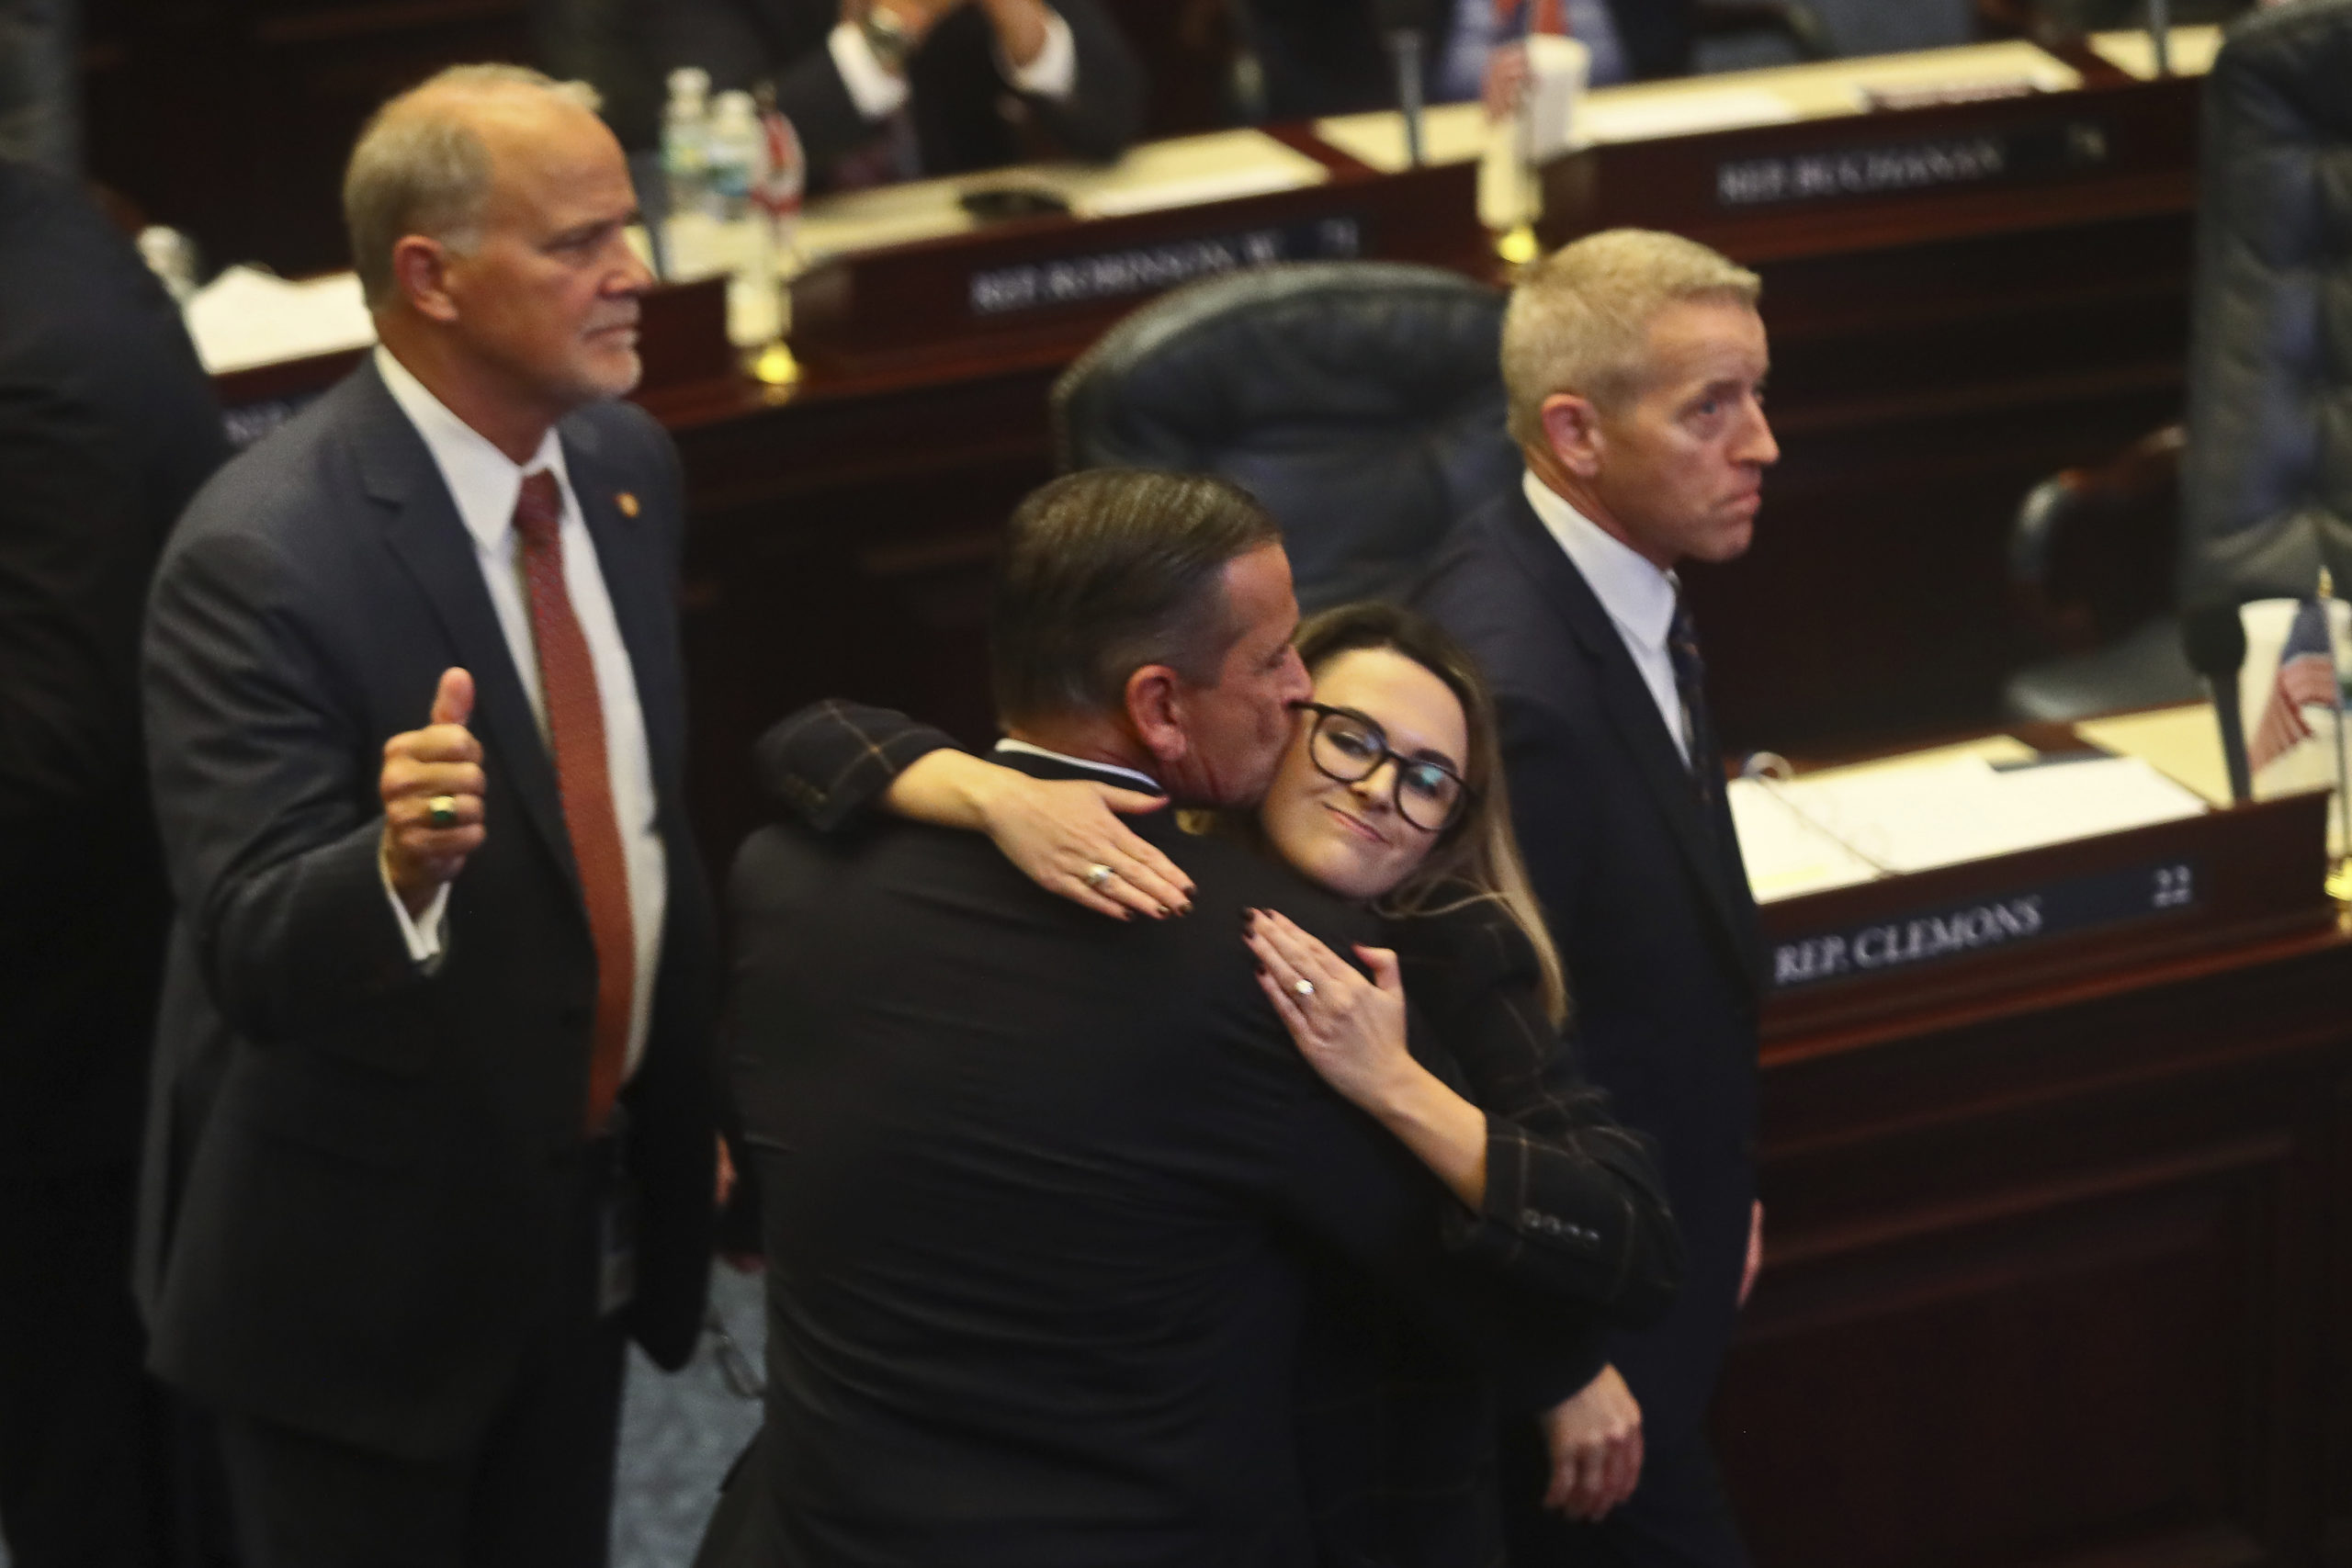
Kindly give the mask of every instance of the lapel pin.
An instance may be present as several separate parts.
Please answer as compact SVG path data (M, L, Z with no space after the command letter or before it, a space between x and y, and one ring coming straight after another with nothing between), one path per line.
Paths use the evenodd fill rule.
M640 508L639 500L632 491L621 491L616 493L616 502L623 514L633 519L639 515Z

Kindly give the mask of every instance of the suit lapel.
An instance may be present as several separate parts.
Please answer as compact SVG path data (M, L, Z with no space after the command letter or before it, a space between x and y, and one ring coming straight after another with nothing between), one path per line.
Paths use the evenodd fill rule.
M525 814L565 875L577 885L577 873L562 813L554 769L481 576L476 551L430 452L369 364L363 364L353 390L362 401L352 436L362 481L370 497L387 509L385 534L388 545L421 589L461 664L474 675L478 695L472 723L524 806Z
M663 801L674 798L679 781L667 775L673 760L682 757L684 716L673 694L679 690L670 625L671 611L662 597L673 576L661 551L652 515L643 509L650 500L628 491L636 515L623 513L620 499L626 489L605 451L599 433L589 420L575 417L560 427L567 468L630 662Z
M1508 518L1511 545L1593 667L1593 682L1608 721L1635 765L1646 795L1661 815L1743 967L1752 969L1752 899L1734 881L1738 863L1727 812L1711 828L1704 816L1687 767L1617 627L1585 579L1521 494L1514 492Z

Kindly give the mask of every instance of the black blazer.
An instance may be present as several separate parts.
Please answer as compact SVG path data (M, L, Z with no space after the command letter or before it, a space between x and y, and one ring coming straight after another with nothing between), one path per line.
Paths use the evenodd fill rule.
M1069 155L1101 162L1116 158L1139 133L1148 83L1125 36L1098 0L1051 0L1070 28L1077 59L1075 91L1063 103L1019 94L998 73L991 29L978 6L963 6L938 22L908 62L909 104L924 175L938 175L998 166L1030 156L1001 105L1016 101ZM710 72L714 90L749 87L764 79L775 83L778 108L792 122L820 188L835 158L875 139L878 129L859 113L825 44L841 16L837 0L663 0L653 8L658 53L666 69L693 64Z
M369 363L215 477L175 533L154 587L144 663L151 761L164 845L178 902L152 1100L139 1274L157 1371L200 1400L396 1456L447 1461L475 1441L554 1288L582 1152L595 964L553 772L458 515L428 451ZM673 602L683 515L673 448L643 412L616 402L581 410L560 426L567 462L635 670L667 855L668 909L648 1049L622 1100L631 1114L630 1167L646 1207L631 1330L657 1361L683 1362L697 1334L710 1246L714 1125L707 1042L714 936L682 795L684 708ZM381 745L424 721L443 668L474 672L490 836L451 887L446 953L429 975L410 963L378 871Z
M1615 1124L1542 1009L1533 947L1493 903L1470 900L1439 914L1383 922L1381 940L1396 948L1417 1020L1427 1021L1434 1066L1459 1074L1455 1088L1488 1112L1487 1201L1480 1213L1442 1204L1441 1224L1455 1255L1570 1295L1598 1320L1640 1324L1662 1315L1681 1274L1681 1247L1645 1140ZM1298 1443L1319 1558L1329 1568L1360 1563L1462 1565L1495 1561L1503 1549L1493 1483L1493 1397L1484 1379L1422 1333L1383 1292L1364 1291L1359 1272L1339 1268L1309 1271L1298 1394ZM786 811L827 831L852 829L900 770L953 739L893 711L828 699L797 712L761 739L761 777Z
M134 1160L170 906L147 798L136 667L146 587L174 519L228 452L218 409L175 307L128 243L76 188L27 165L0 161L0 1182Z
M1338 945L1371 933L1370 921L1231 842L1185 837L1160 816L1138 824L1196 880L1194 913L1173 922L1113 922L1039 891L981 837L894 823L841 840L779 826L750 840L734 870L733 1078L765 1206L770 1314L768 1423L747 1475L765 1517L704 1562L865 1564L944 1558L970 1564L1306 1563L1312 1552L1294 1443L1294 1358L1307 1258L1340 1261L1410 1303L1438 1341L1541 1407L1571 1392L1593 1364L1579 1314L1448 1258L1439 1240L1443 1191L1396 1141L1315 1079L1257 987L1238 925L1244 907L1277 906ZM1018 756L1012 764L1046 775L1078 771Z
M1516 490L1463 522L1442 547L1417 601L1473 649L1495 690L1518 835L1569 977L1585 1069L1611 1095L1620 1118L1654 1138L1690 1258L1683 1291L1665 1324L1652 1330L1611 1335L1609 1352L1642 1404L1654 1444L1697 1431L1732 1326L1753 1191L1757 1011L1764 949L1727 808L1719 791L1712 816L1702 814L1679 755L1621 637L1591 590Z

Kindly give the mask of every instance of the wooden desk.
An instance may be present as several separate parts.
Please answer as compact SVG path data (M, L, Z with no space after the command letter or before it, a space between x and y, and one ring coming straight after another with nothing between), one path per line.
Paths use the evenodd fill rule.
M1550 238L1623 220L1669 224L1721 244L1761 269L1775 353L1773 415L1784 457L1770 479L1756 547L1732 567L1690 573L1727 746L1787 748L1992 722L1999 680L2020 654L2007 615L2003 549L2013 506L2031 482L2060 467L2098 458L2178 412L2186 330L2196 95L2194 80L2143 84L2085 48L2062 67L2080 87L2010 101L1905 109L1603 145L1554 168ZM797 386L779 391L734 377L646 395L680 440L694 513L686 602L697 821L715 864L761 816L747 754L761 728L806 699L842 692L911 708L976 739L989 730L981 628L989 565L1004 514L1053 468L1046 396L1057 375L1126 303L1028 315L1005 330L861 355L836 335ZM2098 127L2107 152L2055 181L1980 182L1733 214L1714 201L1721 167L1832 146L1912 144L1978 132L2007 136L2042 124ZM1329 171L1328 184L1221 207L1250 224L1365 202L1422 217L1375 223L1373 254L1433 261L1486 276L1495 265L1472 219L1466 164L1387 176L1301 127L1279 134ZM1088 246L1063 220L928 242L897 268L930 310L966 287L976 254ZM1861 81L1890 67L1862 60L1828 68L1618 90L1638 96L1752 94L1774 81L1811 115L1843 71ZM1177 211L1083 226L1147 241L1201 220Z
M1714 1416L1719 1457L1758 1561L1768 1568L1951 1563L2343 1564L2352 1540L2352 939L2330 932L2257 943L2191 963L2149 965L2027 995L1990 1011L1951 1007L1847 1034L1766 1032L1761 1162L1770 1260L1728 1360Z
M978 741L991 737L983 620L997 538L1014 502L1054 472L1046 402L1054 379L1134 299L1031 313L1017 329L948 339L927 353L889 342L880 353L815 358L796 386L777 390L745 380L679 389L643 399L674 433L684 457L692 513L684 614L696 820L713 865L724 865L743 834L763 816L747 759L761 730L808 699L842 693L908 708ZM1329 184L1219 204L1212 230L1275 226L1341 214L1363 218L1370 254L1473 269L1487 264L1467 166L1385 177L1297 130L1282 136L1329 169ZM1203 209L1085 222L1052 219L923 243L892 265L888 288L924 288L959 300L973 268L1020 252L1047 255L1153 243L1204 227Z
M2117 68L2081 51L2082 91L2045 94L2024 105L1907 110L1605 148L1610 170L1645 175L1587 185L1585 206L1559 205L1553 235L1635 217L1717 238L1762 268L1776 359L1772 407L1785 457L1770 479L1757 547L1736 566L1691 574L1727 745L1784 747L1996 721L1998 682L2021 653L2008 618L2003 561L2007 519L2029 484L2058 468L2100 457L2177 412L2186 333L2195 84L2132 86ZM807 698L841 691L911 707L976 739L989 732L980 619L997 531L1013 502L1052 468L1045 398L1056 376L1102 324L1099 316L863 367L822 365L782 395L741 385L649 400L678 433L695 510L687 632L695 683L695 784L707 848L722 858L757 814L743 756L760 728ZM1646 176L1672 164L1822 136L1825 124L1894 138L2004 114L2103 114L2128 106L2131 154L2087 171L2063 193L1971 188L1875 204L1831 222L1813 210L1728 230ZM1491 272L1464 210L1409 254ZM1326 162L1340 185L1369 177L1358 160L1295 130L1285 138ZM1691 85L1713 93L1740 77Z
M1762 1568L1871 1568L1897 1564L2188 1565L2344 1563L2352 1549L2352 940L2319 902L2320 802L2310 796L2132 835L2194 846L2202 829L2256 829L2256 837L2202 840L2208 871L2233 877L2259 860L2273 888L2308 860L2307 902L2280 908L2245 885L2212 889L2215 927L2141 922L2025 965L1985 953L1878 990L1841 1006L1808 988L1768 1003L1763 1027L1760 1172L1769 1260L1728 1359L1713 1417L1719 1454L1750 1543ZM2038 853L2044 874L2068 875L2091 863L2075 845ZM1906 897L1896 882L1848 890L1883 906ZM1784 939L1805 927L1778 904L1765 919ZM1927 876L1998 881L1982 866Z

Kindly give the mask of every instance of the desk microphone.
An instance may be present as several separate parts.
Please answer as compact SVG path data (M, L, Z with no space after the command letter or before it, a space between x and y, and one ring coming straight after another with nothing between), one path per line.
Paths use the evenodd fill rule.
M1421 8L1414 0L1375 0L1374 8L1378 24L1393 61L1409 164L1417 168L1426 163L1423 118L1424 94L1423 87Z
M2233 804L2244 804L2251 798L2250 771L2240 700L2239 672L2246 653L2246 641L2237 605L2224 604L2189 614L2183 620L2183 643L2188 663L2208 681L2219 725Z

